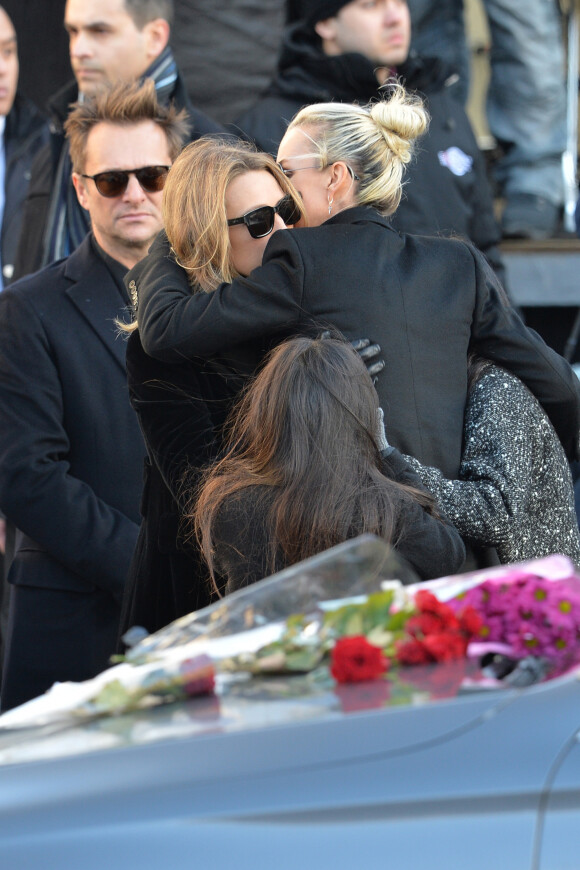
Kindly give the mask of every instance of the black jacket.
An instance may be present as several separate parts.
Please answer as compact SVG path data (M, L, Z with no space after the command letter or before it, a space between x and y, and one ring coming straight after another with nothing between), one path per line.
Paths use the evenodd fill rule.
M76 81L72 81L58 92L49 102L51 121L50 141L38 154L32 166L30 185L24 209L24 221L16 256L14 275L15 279L35 271L47 264L45 252L45 246L50 230L52 195L55 179L65 140L63 125L69 113L71 104L78 100L78 88ZM179 76L171 99L178 109L186 108L192 125L191 136L192 141L206 134L225 133L224 129L191 105L182 82Z
M9 637L3 688L3 705L13 704L48 688L55 679L86 679L106 667L116 642L122 595L139 528L139 504L145 450L135 415L129 404L124 363L125 344L118 339L114 321L127 307L122 291L88 236L71 256L5 289L0 295L0 509L20 531L8 579L14 586L14 600L22 594L37 599L44 638L51 631L50 642L42 643L30 624L15 606L12 633ZM42 605L45 598L62 600L68 596L85 615L76 619ZM27 668L35 661L33 686L20 676L20 667ZM98 631L87 646L88 620L99 623ZM13 639L27 636L26 643L16 651ZM86 661L78 647L88 647ZM67 672L61 671L63 655Z
M498 244L502 235L494 216L492 198L486 174L485 164L464 109L454 94L458 81L455 71L436 59L410 57L396 73L409 90L419 92L424 96L431 119L429 130L419 141L414 159L408 167L402 202L391 220L394 227L404 232L427 235L457 235L472 242L483 252L503 281L504 275ZM320 49L319 41L298 25L286 30L276 76L260 100L237 121L236 128L266 151L275 154L288 123L301 107L318 102L332 101L364 103L381 96L372 63L358 53L327 57Z
M23 220L23 212L31 174L31 166L38 151L48 142L49 136L48 122L36 108L32 102L17 94L12 108L6 119L4 138L6 167L5 182L5 201L1 235L1 255L3 282L5 286L13 280L15 258Z
M138 425L128 400L124 362L124 344L117 338L114 318L123 314L124 301L101 257L95 252L90 235L71 256L6 289L0 296L0 508L29 539L27 546L46 556L35 566L16 552L10 582L86 590L98 585L120 599L137 534L144 448Z
M470 347L520 376L545 407L570 457L576 454L580 424L580 384L570 366L535 333L526 328L512 307L503 302L499 283L483 257L473 247L460 241L398 234L372 208L356 207L338 213L319 227L274 232L266 248L262 266L246 278L240 278L207 294L191 294L186 273L167 256L168 246L162 235L154 244L149 255L127 274L138 288L141 341L146 352L170 361L193 355L208 356L241 340L262 342L264 336L279 338L331 324L351 339L364 336L380 343L387 365L376 382L390 442L398 449L442 470L448 477L456 477L460 463L467 384L467 352ZM260 345L256 344L256 358L260 359Z
M141 528L129 574L121 619L121 634L133 625L143 626L150 632L154 632L180 616L205 606L212 600L208 571L188 527L181 520L202 469L216 458L221 448L222 427L234 397L242 387L245 378L214 361L194 360L175 365L154 359L143 351L138 331L130 336L127 344L126 363L131 404L136 412L148 451L141 505Z
M269 566L272 534L270 530L268 511L271 504L272 487L252 487L240 491L226 500L218 513L213 531L213 539L216 563L227 594L273 574ZM411 565L421 581L455 573L460 569L465 557L465 550L459 534L445 517L435 518L417 503L406 501L396 507L399 511L395 518L395 528L398 539L395 550ZM421 490L425 489L418 475L409 466L397 451L393 451L383 459L382 473L390 479ZM275 570L279 571L288 566L282 554L277 553ZM356 536L357 530L353 529L352 537Z

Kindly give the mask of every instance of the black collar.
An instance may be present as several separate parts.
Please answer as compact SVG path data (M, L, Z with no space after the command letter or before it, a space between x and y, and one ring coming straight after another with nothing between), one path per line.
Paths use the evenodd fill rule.
M128 271L126 267L107 253L98 243L92 232L90 234L90 240L94 251L103 261L121 295L123 302L126 303L130 302L124 282L124 278Z

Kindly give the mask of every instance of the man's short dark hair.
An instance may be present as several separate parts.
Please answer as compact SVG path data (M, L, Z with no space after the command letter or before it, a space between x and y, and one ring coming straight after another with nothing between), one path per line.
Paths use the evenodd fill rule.
M99 123L109 123L128 126L146 121L152 121L160 127L167 137L169 153L172 161L176 159L188 137L189 129L188 116L184 109L178 112L174 105L164 106L158 102L153 79L148 79L143 83L118 83L105 89L94 97L75 104L68 116L64 126L70 145L70 154L74 171L83 173L86 154L86 145L90 131Z
M171 26L173 22L174 8L173 0L125 0L125 8L127 12L132 18L137 28L141 30L149 22L155 19L160 18L166 20Z

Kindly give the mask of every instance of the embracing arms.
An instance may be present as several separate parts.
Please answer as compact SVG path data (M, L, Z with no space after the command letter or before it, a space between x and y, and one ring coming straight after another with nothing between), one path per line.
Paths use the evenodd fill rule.
M302 264L296 246L289 243L286 250L273 261L253 271L251 280L241 277L229 284L222 284L212 292L192 292L186 272L174 260L166 237L163 233L158 236L147 256L129 272L126 279L130 292L137 291L139 328L143 347L148 354L162 360L173 362L196 356L207 357L233 345L282 330L291 330L297 323L301 315L300 301L302 296ZM276 236L289 234L281 231Z
M432 516L418 503L405 501L404 514L401 521L402 531L395 549L409 562L422 580L429 579L459 572L465 558L465 548L459 533L443 513L438 517ZM419 489L426 488L420 477L403 456L396 450L391 448L387 455L383 454L383 470L386 475L400 483Z

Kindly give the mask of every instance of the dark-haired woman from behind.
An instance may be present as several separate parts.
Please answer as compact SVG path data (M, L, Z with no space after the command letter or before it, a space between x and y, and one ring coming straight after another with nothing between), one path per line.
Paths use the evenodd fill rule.
M408 561L422 580L459 571L466 553L458 532L438 511L436 503L397 451L380 452L377 442L378 397L363 362L349 344L340 340L297 337L278 345L242 399L234 415L227 454L207 474L190 515L215 586L229 593L359 534L372 532L386 540Z

